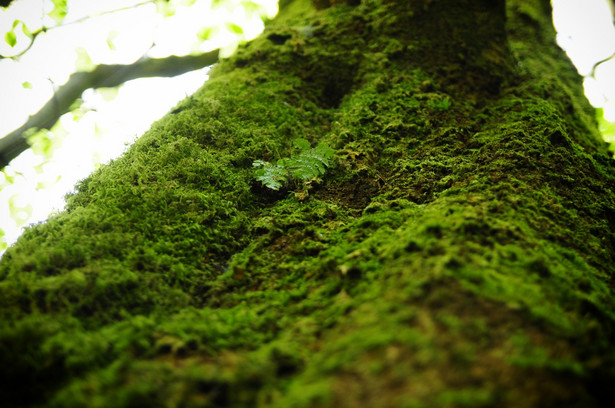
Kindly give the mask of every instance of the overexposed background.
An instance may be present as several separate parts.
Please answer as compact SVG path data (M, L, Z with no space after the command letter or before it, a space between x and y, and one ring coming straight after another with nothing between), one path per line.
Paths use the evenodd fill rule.
M0 137L19 127L43 106L75 70L86 70L97 64L130 64L145 55L160 58L170 55L187 55L221 48L223 55L230 55L240 41L247 41L257 36L264 28L263 19L273 18L277 12L277 0L105 0L69 0L65 9L66 0L16 0L6 9L0 9L0 56L24 55L0 60ZM76 182L121 153L157 119L161 117L179 101L199 88L207 79L208 67L172 78L149 78L130 81L115 89L88 90L82 95L83 104L62 117L60 123L44 135L45 142L23 153L0 173L0 252L16 240L25 225L45 220L49 214L64 207L64 194L71 191ZM558 32L558 42L566 51L585 80L586 93L591 103L602 110L598 113L609 121L615 121L615 60L602 63L594 70L595 64L615 54L615 32L612 13L607 0L553 0L555 25ZM602 126L606 138L615 143L615 127L603 119ZM26 34L47 27L32 43ZM7 32L14 33L15 46L9 46L10 39L3 41Z

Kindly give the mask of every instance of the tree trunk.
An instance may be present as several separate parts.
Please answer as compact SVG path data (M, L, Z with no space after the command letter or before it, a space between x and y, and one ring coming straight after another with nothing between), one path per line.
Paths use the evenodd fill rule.
M600 407L612 404L615 378L615 193L615 164L602 143L575 71L555 44L548 0L404 0L282 1L280 14L262 36L216 67L207 84L152 127L124 156L80 182L65 211L28 230L0 262L0 398L11 406L43 405L63 407ZM336 150L335 163L320 182L294 183L275 192L254 181L252 161L289 157L296 138L326 143Z

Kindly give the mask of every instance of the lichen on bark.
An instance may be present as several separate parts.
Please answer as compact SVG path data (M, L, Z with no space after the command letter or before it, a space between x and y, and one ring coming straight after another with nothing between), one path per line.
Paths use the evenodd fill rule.
M610 385L615 378L613 273L615 254L615 165L599 135L575 72L555 44L547 1L370 0L341 2L282 1L281 12L261 36L215 68L205 86L160 120L123 156L79 183L64 212L28 230L0 262L0 398L17 406L321 407L604 406L614 399ZM285 158L297 137L336 148L336 166L301 201L290 191L270 192L252 178L252 161Z

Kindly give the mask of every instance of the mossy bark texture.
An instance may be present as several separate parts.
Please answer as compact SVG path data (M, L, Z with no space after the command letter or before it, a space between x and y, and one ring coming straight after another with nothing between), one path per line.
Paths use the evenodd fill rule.
M555 44L548 0L392 0L320 1L296 0L281 2L281 12L262 36L216 67L206 85L158 122L122 156L81 182L63 212L29 229L0 262L0 404L11 406L98 407L600 407L611 404L615 379L615 166L599 136L575 71ZM252 161L287 158L297 137L335 148L335 163L321 179L272 191L254 181Z

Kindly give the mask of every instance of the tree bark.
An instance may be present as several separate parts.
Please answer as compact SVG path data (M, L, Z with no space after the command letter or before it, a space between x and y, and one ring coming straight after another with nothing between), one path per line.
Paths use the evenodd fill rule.
M279 17L270 24L263 35L214 68L207 84L152 127L126 154L79 183L64 212L28 230L0 261L0 399L19 405L127 407L146 406L232 407L603 407L612 405L615 376L615 193L615 166L598 132L575 71L555 44L548 0L403 0L323 1L283 0ZM336 166L319 181L278 192L269 191L253 180L252 161L287 158L297 137L328 144L336 150Z

